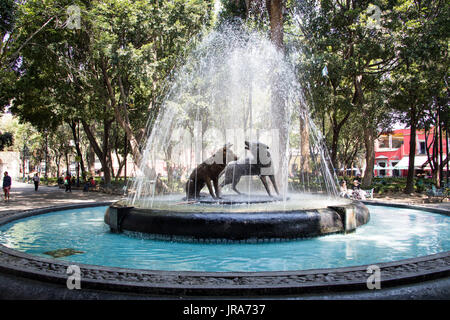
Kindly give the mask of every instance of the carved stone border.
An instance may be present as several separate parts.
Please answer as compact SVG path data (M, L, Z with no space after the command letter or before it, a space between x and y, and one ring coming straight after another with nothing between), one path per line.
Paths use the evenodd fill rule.
M96 266L77 263L81 270L81 281L83 289L87 289L165 295L198 296L244 296L279 295L321 292L335 292L361 290L367 290L367 280L370 275L367 271L367 265L351 267L294 271L260 272L193 272L159 271ZM418 258L375 264L380 268L382 288L448 277L450 273L450 251ZM0 245L0 272L34 280L60 284L65 286L68 276L66 272L68 266L74 263L53 259L42 258L19 252ZM108 205L109 203L81 204L39 209L19 212L15 214L0 218L0 225L28 216L59 210ZM409 206L411 208L424 210L424 208Z

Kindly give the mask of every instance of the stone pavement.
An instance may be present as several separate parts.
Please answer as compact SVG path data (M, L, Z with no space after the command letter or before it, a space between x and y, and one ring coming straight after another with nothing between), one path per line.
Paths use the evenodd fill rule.
M375 195L373 201L377 202L394 203L418 206L441 209L450 210L450 203L448 198L443 201L438 201L434 199L431 203L429 199L425 194L414 193L410 195L407 195L401 192L393 193L381 196Z
M80 203L86 203L112 201L116 201L121 199L122 196L106 194L98 192L84 192L81 190L75 190L66 193L64 189L61 189L56 186L49 187L42 185L39 186L38 191L34 191L34 184L30 184L13 181L11 191L9 203L4 201L3 189L0 199L0 217L5 214L11 213L12 211L33 209L47 207L69 204Z

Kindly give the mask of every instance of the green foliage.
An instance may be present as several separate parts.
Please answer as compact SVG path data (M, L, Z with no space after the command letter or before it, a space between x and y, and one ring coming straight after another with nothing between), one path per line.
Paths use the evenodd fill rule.
M397 111L400 119L414 128L426 128L437 125L435 114L439 105L444 114L448 113L448 95L449 89L447 81L450 64L448 52L448 38L450 21L450 3L436 0L428 0L417 3L409 1L399 1L393 10L396 23L392 26L398 46L397 56L398 60L397 68L391 73L389 79L389 99L387 99L390 108ZM404 192L412 192L414 185L412 171ZM448 133L449 127L444 125L444 129ZM433 170L433 175L437 179L436 170Z
M62 153L71 152L70 147L61 147L59 151L52 139L69 139L71 131L66 132L65 138L58 133L63 124L81 121L91 144L102 164L106 179L112 149L121 149L125 127L111 133L117 112L116 107L120 106L119 112L139 140L144 137L146 122L149 116L156 118L159 108L168 88L167 83L179 61L189 47L189 43L198 32L210 24L213 3L196 0L153 1L147 0L126 1L114 0L100 2L82 1L31 0L21 3L17 8L16 26L9 57L19 56L19 61L14 68L9 68L0 82L1 103L6 106L14 96L10 109L23 122L31 123L37 130L49 135L52 158L59 159ZM80 9L81 24L79 29L68 28L67 8L71 5L77 5Z
M82 119L91 129L106 160L113 148L122 154L127 124L139 142L144 137L147 118L156 119L174 73L195 44L197 34L209 29L212 23L214 1L190 0L136 0L128 1L116 0L98 1L76 0L3 0L0 4L0 108L10 105L10 110L24 123L32 123L32 127L14 122L15 129L1 128L0 132L11 132L14 137L13 149L18 150L26 143L35 152L43 142L37 131L48 133L52 156L74 150L66 143L71 135L64 123ZM314 119L322 130L336 166L347 166L363 157L365 138L388 128L397 120L410 123L413 108L418 122L430 127L437 102L442 107L444 130L448 131L449 125L447 72L449 68L448 45L450 3L437 0L415 1L406 0L386 1L288 0L284 29L287 54L292 58ZM258 1L223 1L218 24L233 18L254 28L268 30L267 11L257 11ZM67 7L74 4L81 8L81 29L67 29ZM185 102L202 106L209 97L188 95ZM129 123L117 125L114 106L119 106L119 114ZM379 16L372 9L374 4L381 10ZM256 7L247 8L245 3L250 3ZM294 134L292 141L299 141Z
M169 2L155 3L147 1L135 1L128 3L121 1L111 1L95 6L91 13L93 24L92 56L105 59L108 73L118 100L126 106L127 114L136 133L145 127L149 114L156 114L168 88L167 83L171 78L171 74L188 47L189 42L203 27L207 27L211 16L212 4L198 0L189 2L179 0ZM119 83L119 77L124 87L123 95L120 90Z
M13 96L10 88L13 86L16 77L12 69L14 65L14 59L10 59L13 53L15 45L14 40L14 36L12 32L14 28L16 17L16 4L14 0L5 0L0 3L0 109L2 109L9 104L10 100Z
M13 145L14 141L13 136L10 132L6 132L4 133L0 133L0 151L3 151L5 147L9 147Z
M357 149L361 148L361 144L389 125L391 117L385 105L384 76L389 70L394 57L396 43L389 33L390 9L392 5L381 2L376 2L382 11L374 26L371 11L372 1L345 2L306 0L306 1L290 3L291 21L292 25L288 27L289 33L289 50L300 50L301 54L297 58L299 81L304 84L305 97L310 107L312 115L322 130L331 153L331 158L336 168L358 160L356 157L361 155ZM348 140L356 136L362 139ZM297 36L301 37L299 42Z
M247 17L247 9L246 5L245 0L231 1L227 0L223 0L221 1L222 5L222 9L220 13L219 20L219 24L225 22L238 18L239 19L245 20Z
M13 143L11 146L12 150L18 152L22 152L24 145L27 146L31 154L34 154L35 150L39 149L41 148L42 138L40 134L28 123L21 124L18 119L14 117L10 114L4 114L1 118L0 125L0 132L8 132L12 134L13 138Z
M311 107L312 115L323 131L335 165L347 165L360 157L361 153L355 149L364 149L359 138L364 137L363 142L371 144L367 137L371 135L376 137L379 132L386 131L397 121L409 123L411 110L416 110L415 119L427 117L425 110L433 107L433 101L446 101L448 97L448 86L445 81L449 66L448 62L449 4L431 0L418 2L404 1L352 1L307 0L287 2L291 14L288 28L289 39L288 50L301 50L302 55L297 56L298 75L305 88L305 97ZM366 162L374 158L369 156L370 150L366 150ZM374 10L374 5L381 10Z
M3 37L7 33L11 32L13 28L15 19L15 14L16 4L14 0L3 0L0 4L0 35Z

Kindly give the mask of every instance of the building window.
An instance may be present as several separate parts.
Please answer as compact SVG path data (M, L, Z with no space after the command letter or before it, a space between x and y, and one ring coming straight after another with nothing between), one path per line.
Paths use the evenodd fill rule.
M386 176L386 170L384 169L380 169L379 171L379 175L382 176ZM385 168L386 166L386 162L380 162L377 164L381 167Z
M419 141L419 154L426 154L426 145L425 141Z
M397 169L393 169L393 172L392 173L394 177L399 177L400 175L400 170ZM391 162L391 166L394 167L398 164L397 160L396 162Z
M392 141L392 147L393 149L397 149L401 147L403 143L403 139L401 138L393 138Z
M378 143L379 148L389 148L389 136L383 136L381 137L380 137L378 141L379 141L379 145Z

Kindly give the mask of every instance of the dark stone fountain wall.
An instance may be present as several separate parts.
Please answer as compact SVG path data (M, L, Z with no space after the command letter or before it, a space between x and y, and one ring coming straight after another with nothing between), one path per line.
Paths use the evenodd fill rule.
M214 212L172 212L168 210L157 210L128 207L122 207L112 204L105 214L105 223L109 225L113 232L129 231L149 234L166 239L171 238L185 238L197 240L207 239L248 240L275 240L305 238L335 233L350 232L369 221L370 215L364 204L356 201L346 205L329 207L321 209L265 212L245 212L233 213L220 211Z

